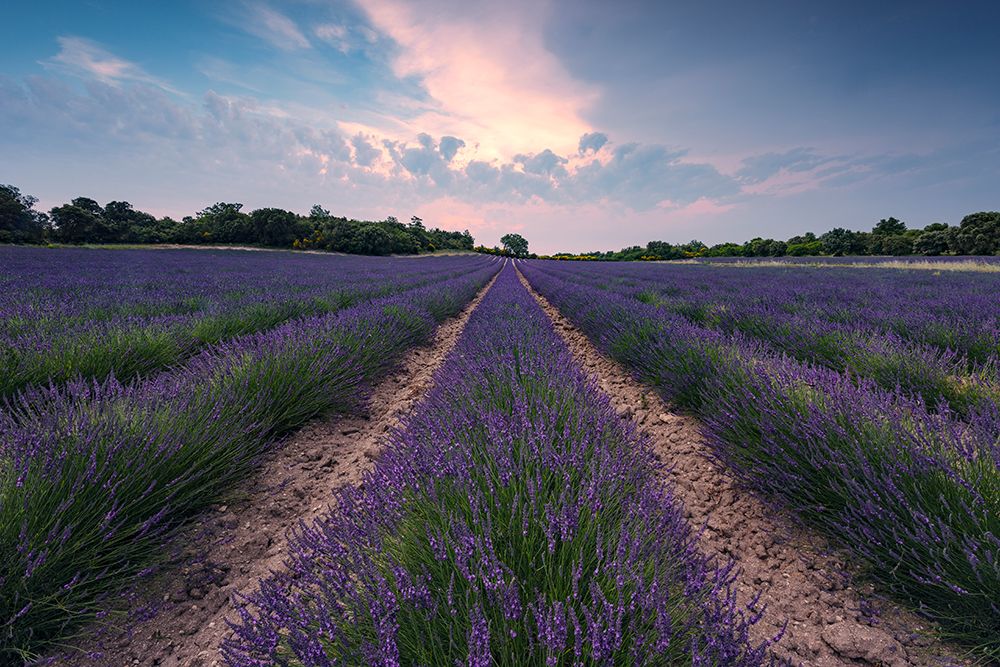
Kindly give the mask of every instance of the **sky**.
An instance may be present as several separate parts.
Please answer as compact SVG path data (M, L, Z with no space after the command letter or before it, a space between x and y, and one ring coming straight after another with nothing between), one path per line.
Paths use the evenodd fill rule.
M1000 209L1000 2L971 0L961 2L743 1L444 0L234 0L150 2L89 0L57 2L7 2L0 28L0 180L36 197L44 210L77 196L128 201L143 210L180 219L219 201L244 203L244 211L271 205L305 213L317 202L338 215L366 219L422 217L428 226L471 231L478 241L493 246L505 232L520 232L539 253L620 248L652 241L720 243L840 228L869 229L881 218L895 215L917 229L933 222L957 223L969 212Z

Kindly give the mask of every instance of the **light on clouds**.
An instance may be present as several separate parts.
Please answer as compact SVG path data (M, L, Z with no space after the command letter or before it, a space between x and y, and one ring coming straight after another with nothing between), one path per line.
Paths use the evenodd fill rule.
M914 227L997 206L993 184L1000 180L1000 93L975 85L974 72L997 71L1000 57L974 36L985 24L976 3L946 15L941 8L903 19L883 8L825 10L811 22L792 4L773 20L738 9L720 23L698 9L680 13L661 3L527 2L360 0L340 3L235 2L202 9L177 6L171 13L112 2L104 15L84 14L73 4L49 7L53 21L31 21L30 7L18 7L0 32L0 128L0 182L11 182L51 207L78 195L127 200L155 213L183 216L221 199L305 211L315 202L356 218L419 215L432 224L470 230L489 245L509 230L524 234L539 251L616 248L656 238L678 242L697 237L711 243L843 226L863 229L887 214L908 219ZM914 69L907 48L943 22L962 27L967 40L937 36L941 56ZM877 31L880 40L867 40L858 24Z

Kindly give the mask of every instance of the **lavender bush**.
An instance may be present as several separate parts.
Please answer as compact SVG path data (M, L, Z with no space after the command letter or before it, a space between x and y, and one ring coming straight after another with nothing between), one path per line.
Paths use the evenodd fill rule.
M899 270L867 271L820 269L809 275L804 268L735 269L722 267L662 266L651 267L624 265L621 270L607 264L568 268L539 266L563 280L635 296L638 300L679 315L697 325L729 333L742 332L800 360L874 381L886 389L900 388L934 406L941 402L962 415L1000 401L997 354L1000 344L1000 313L989 291L996 278L972 274L966 286L961 275L939 284L941 277L920 272L902 285L888 278L903 275ZM958 348L974 354L978 362L959 352Z
M746 635L753 621L736 608L727 569L715 570L697 551L680 507L656 475L651 450L581 372L548 319L508 267L473 314L459 342L436 377L434 390L392 440L360 487L340 492L333 513L297 532L287 572L263 581L223 650L229 665L504 665L661 664L746 665L763 663L767 646L752 646Z
M716 453L741 479L819 527L858 556L876 582L940 624L948 636L974 645L987 660L1000 658L1000 418L994 402L984 401L958 418L943 406L932 410L905 391L880 387L875 382L792 360L758 340L696 325L686 318L637 301L627 285L603 289L561 279L558 267L529 261L520 265L528 279L602 348L675 403L699 414Z
M169 531L218 498L228 486L251 471L258 456L275 437L321 413L348 409L364 396L366 385L393 365L404 349L427 339L436 320L460 310L498 269L496 263L481 260L469 274L327 315L293 321L266 332L248 335L208 348L177 369L146 380L75 381L62 388L35 389L20 396L0 418L0 663L31 657L100 611L102 599L157 562L161 542Z
M381 259L243 251L42 249L36 248L0 248L0 264L6 269L0 277L0 397L9 396L26 387L65 382L77 378L103 379L111 375L124 379L157 371L178 363L201 348L240 335L265 330L292 319L334 312L341 308L463 274L484 262L476 257L404 258Z

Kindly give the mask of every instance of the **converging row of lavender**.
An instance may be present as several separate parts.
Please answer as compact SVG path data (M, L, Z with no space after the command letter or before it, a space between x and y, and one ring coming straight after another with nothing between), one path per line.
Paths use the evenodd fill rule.
M560 267L560 276L573 282L630 295L662 310L680 315L693 323L729 333L741 332L799 360L873 380L888 390L899 387L933 406L942 401L961 414L983 403L1000 401L1000 303L994 295L998 280L990 274L951 274L939 277L925 272L902 272L896 269L855 271L845 269L773 268L733 268L721 266L617 265L584 264Z
M156 372L177 364L202 348L236 336L265 330L292 319L329 313L352 305L463 274L485 261L478 257L394 258L383 259L249 251L129 250L0 248L0 261L5 269L0 276L0 398L26 388L83 377L101 380L112 374L120 380Z
M361 486L340 491L331 514L297 531L286 571L267 579L250 601L223 652L232 667L268 665L532 665L639 664L756 665L767 661L767 646L753 646L747 636L754 616L736 607L727 569L718 570L697 550L679 504L664 486L648 444L585 376L547 317L508 265L471 317L459 341L436 376L433 391L392 438Z
M681 315L643 302L633 281L639 267L615 264L593 268L604 280L585 281L579 270L556 262L527 261L518 264L529 281L599 346L679 407L697 413L719 459L745 483L781 503L849 549L874 582L940 624L945 636L968 643L989 659L1000 658L1000 411L988 396L968 407L960 418L945 405L930 405L902 388L887 389L867 378L791 359L767 343L738 331L702 326ZM657 285L661 292L685 288L665 279ZM708 277L713 268L703 268L698 275ZM747 283L748 293L759 288Z
M270 330L242 336L211 346L167 372L127 381L78 378L63 386L34 389L17 396L0 415L0 664L17 664L70 637L80 626L113 610L114 595L163 560L162 544L172 531L215 501L238 480L252 473L260 456L277 437L319 415L351 409L362 402L373 380L391 369L404 350L428 339L436 322L458 312L500 268L497 262L483 258L454 278L454 261L426 264L424 277L431 285L372 300L334 313L293 320Z

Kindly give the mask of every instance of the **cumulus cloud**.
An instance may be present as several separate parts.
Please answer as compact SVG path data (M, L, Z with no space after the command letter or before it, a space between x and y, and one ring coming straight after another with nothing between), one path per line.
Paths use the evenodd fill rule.
M608 142L608 138L606 134L599 132L592 132L581 135L578 146L578 153L582 156L587 154L588 152L595 153L601 149Z
M493 184L498 180L500 172L496 167L484 161L477 160L473 160L465 167L464 174L474 183L484 185Z
M735 175L742 183L755 184L761 183L774 176L783 170L791 172L806 172L830 161L831 158L819 155L814 149L806 147L799 147L781 153L773 152L751 156L742 160L742 165Z
M442 156L446 162L451 162L459 150L467 145L465 143L462 139L447 135L441 138L439 149Z
M568 173L564 166L568 163L567 159L556 154L548 148L539 153L532 155L519 154L514 157L513 161L522 165L526 173L561 177L565 177Z
M736 195L741 188L733 177L721 173L709 163L686 161L684 151L671 150L661 145L629 143L612 148L610 161L604 162L594 161L580 167L575 173L571 186L578 198L602 196L623 201L638 210L652 207L665 200L681 204L687 204L703 197L715 198Z
M330 107L283 104L252 96L235 96L209 90L198 99L150 85L151 74L91 43L67 43L52 61L65 69L71 61L85 85L69 85L59 76L30 77L21 81L0 78L0 125L16 129L9 133L60 147L70 141L105 156L153 155L172 164L159 173L185 174L190 186L210 190L213 182L221 193L292 192L316 201L337 201L353 215L384 214L393 205L409 206L432 201L462 202L461 210L529 210L542 221L545 210L559 210L570 220L572 210L629 211L628 215L669 215L678 220L727 213L756 184L770 184L777 174L815 174L830 168L823 178L842 182L875 171L906 170L908 158L839 162L806 148L747 157L732 175L722 173L709 162L692 158L685 151L647 143L612 143L602 131L578 132L565 150L537 143L506 157L479 150L478 136L434 132L432 128L392 137L342 118ZM0 139L0 150L10 150L17 138Z
M364 167L371 167L379 157L383 154L377 147L368 142L365 136L359 133L351 137L351 144L354 149L354 160L357 165Z
M181 164L217 169L220 161L260 169L255 178L267 180L272 173L297 174L302 187L366 188L377 184L372 198L446 196L476 204L507 204L540 200L555 205L581 205L606 199L636 210L649 210L666 200L682 206L702 198L724 198L739 191L738 183L708 164L684 160L684 153L656 145L627 144L602 148L602 160L562 155L551 149L520 153L509 159L455 161L466 141L452 135L437 137L423 131L407 141L381 138L369 133L344 133L335 118L298 115L295 109L279 108L249 96L234 97L209 90L198 104L140 84L119 86L92 79L81 91L50 77L36 77L21 84L1 80L0 123L24 128L24 136L60 136L106 148L113 144L153 153L176 155Z

